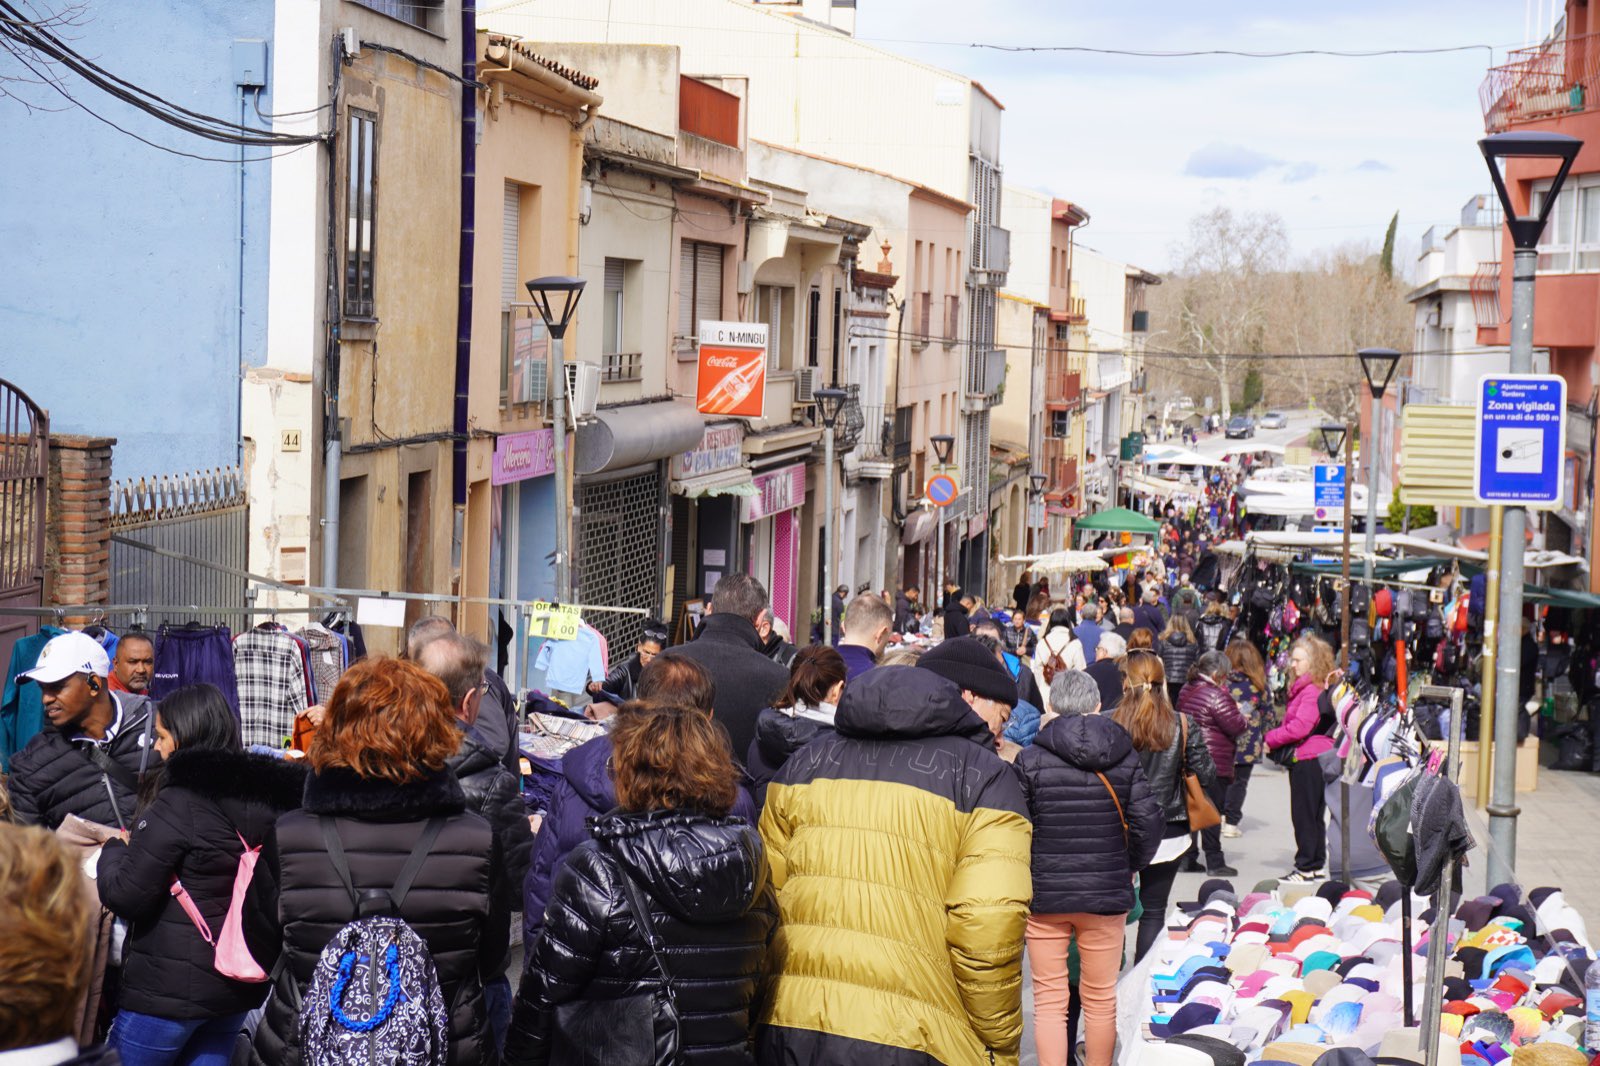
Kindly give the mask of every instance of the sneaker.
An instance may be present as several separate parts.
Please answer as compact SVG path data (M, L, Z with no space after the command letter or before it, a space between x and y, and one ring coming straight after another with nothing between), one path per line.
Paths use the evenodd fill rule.
M1237 877L1239 873L1237 869L1225 864L1219 864L1214 866L1208 866L1205 871L1208 876L1228 878Z
M1242 830L1236 825L1232 823L1225 822L1219 831L1222 838L1236 839L1243 836Z
M1180 872L1187 873L1205 873L1205 868L1199 859L1190 854L1187 858L1185 858L1180 866Z
M1308 883L1326 880L1326 872L1322 870L1312 871L1303 871L1296 868L1279 879L1281 883Z

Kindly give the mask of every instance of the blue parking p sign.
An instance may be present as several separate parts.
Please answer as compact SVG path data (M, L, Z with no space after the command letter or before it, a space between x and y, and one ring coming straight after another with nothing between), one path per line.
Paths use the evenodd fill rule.
M1475 448L1474 493L1480 503L1538 507L1558 507L1563 500L1564 438L1566 412L1564 379L1558 375L1492 374L1480 377L1478 393L1478 422Z

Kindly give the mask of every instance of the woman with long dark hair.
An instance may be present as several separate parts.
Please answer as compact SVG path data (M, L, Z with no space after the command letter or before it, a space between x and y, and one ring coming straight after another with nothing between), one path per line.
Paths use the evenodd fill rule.
M793 753L824 731L832 731L834 715L847 678L847 666L839 651L825 645L809 645L798 653L791 667L790 683L774 707L763 710L757 720L754 738L746 755L746 770L754 784L755 801L758 809L763 805L767 786Z
M207 683L177 689L158 704L154 745L165 761L146 779L139 817L126 842L114 837L101 851L96 882L103 905L129 922L130 930L120 988L120 1005L108 1038L127 1066L227 1063L247 1013L262 1004L267 986L226 977L216 970L214 944L224 929L242 852L262 844L278 816L299 806L306 773L297 763L244 751L238 721L221 691Z
M1143 911L1138 932L1136 957L1144 956L1164 928L1168 901L1182 859L1191 846L1184 782L1185 772L1194 772L1207 790L1213 788L1217 777L1200 728L1179 716L1168 699L1166 675L1160 658L1148 652L1130 652L1124 664L1125 689L1113 718L1129 734L1148 783L1164 814L1163 838L1151 862L1141 874L1139 895Z
M507 1064L563 1063L575 1051L587 1061L654 1063L664 1032L676 1038L675 1062L753 1064L748 1043L767 952L778 918L760 834L746 820L729 816L740 787L726 732L696 707L627 704L611 736L617 809L589 821L590 840L577 847L554 879L543 935L531 946L506 1045Z

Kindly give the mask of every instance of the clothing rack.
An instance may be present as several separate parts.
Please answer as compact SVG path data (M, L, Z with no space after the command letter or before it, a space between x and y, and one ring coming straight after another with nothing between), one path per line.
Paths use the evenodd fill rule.
M1451 914L1453 910L1453 885L1457 877L1458 861L1453 857L1447 860L1434 901L1434 918L1431 928L1424 987L1425 991L1421 1050L1425 1051L1425 1066L1438 1066L1440 1033L1439 1028L1447 953L1439 938L1448 939ZM1415 689L1415 699L1449 699L1451 713L1446 760L1442 771L1448 781L1456 783L1459 776L1461 736L1464 728L1462 689L1453 687L1426 684ZM1411 895L1407 888L1406 899Z

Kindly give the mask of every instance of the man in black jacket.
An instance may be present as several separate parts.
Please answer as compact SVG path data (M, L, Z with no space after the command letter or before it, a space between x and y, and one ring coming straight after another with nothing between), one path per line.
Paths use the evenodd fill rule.
M415 658L418 665L445 683L463 735L460 750L446 763L459 782L469 810L481 815L496 832L505 871L506 908L509 913L521 909L521 887L529 866L533 837L520 794L520 781L500 763L498 752L481 738L475 727L484 695L488 649L478 641L453 630L425 644ZM508 938L499 965L491 969L500 977L485 982L485 999L492 1031L498 1045L503 1046L511 1015L511 987L503 972L511 950Z
M18 821L56 829L69 814L103 825L126 830L132 824L141 778L162 760L154 747L153 705L145 697L111 691L108 681L110 669L109 657L97 641L77 631L55 637L46 644L35 668L18 676L39 686L48 727L39 733L13 759L8 783Z
M769 606L767 591L758 580L746 574L734 573L723 577L713 589L712 610L695 641L666 650L664 657L683 657L699 663L709 671L716 688L713 715L728 731L736 758L747 752L755 734L755 723L761 711L771 705L788 685L789 671L763 654L755 623Z

